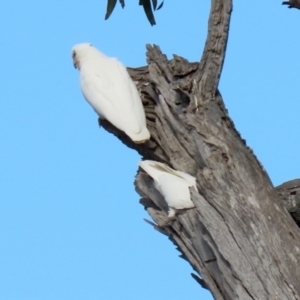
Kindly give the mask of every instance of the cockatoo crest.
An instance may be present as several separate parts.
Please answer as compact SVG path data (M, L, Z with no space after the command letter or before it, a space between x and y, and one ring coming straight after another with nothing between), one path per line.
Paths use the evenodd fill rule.
M72 53L73 63L80 73L81 90L85 98L102 119L106 119L117 128L123 131L136 143L142 143L146 141L150 138L150 134L146 126L146 121L145 114L141 99L135 85L129 75L125 66L115 58L111 58L104 55L90 44L86 43L73 46Z

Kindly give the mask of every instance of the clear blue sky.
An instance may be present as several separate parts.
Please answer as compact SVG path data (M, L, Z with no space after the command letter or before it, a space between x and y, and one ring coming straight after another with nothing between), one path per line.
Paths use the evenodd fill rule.
M163 8L155 14L157 25L151 28L137 2L127 0L124 11L118 6L108 21L104 21L106 0L66 0L62 1L6 0L1 3L0 18L1 37L0 62L0 94L0 137L0 300L143 300L212 299L209 293L202 290L190 276L192 270L188 263L179 258L174 245L144 222L143 218L149 218L141 205L133 184L139 156L97 125L97 116L84 100L80 91L77 71L73 68L70 52L74 43L91 42L107 55L117 57L127 66L145 66L145 43L157 43L170 58L173 52L195 62L200 59L205 39L210 0L166 0ZM300 126L299 81L300 66L299 53L299 29L300 11L286 9L279 1L235 1L226 60L220 84L220 89L230 114L239 130L265 167L275 185L300 176L300 147L299 130Z

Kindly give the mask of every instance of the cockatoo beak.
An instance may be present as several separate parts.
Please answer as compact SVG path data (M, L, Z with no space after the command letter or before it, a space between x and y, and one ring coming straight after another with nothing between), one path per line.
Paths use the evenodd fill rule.
M76 69L80 69L79 66L79 62L77 56L77 54L74 50L72 53L73 64Z
M76 58L76 57L73 58L73 62L74 68L76 68L77 69L79 65L78 66L78 62Z

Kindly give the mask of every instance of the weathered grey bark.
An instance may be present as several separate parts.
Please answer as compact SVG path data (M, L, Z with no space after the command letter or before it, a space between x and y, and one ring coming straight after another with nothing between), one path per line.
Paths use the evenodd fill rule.
M280 198L283 202L283 204L286 209L292 217L299 227L300 225L300 179L295 179L284 183L279 186L275 187L278 193Z
M235 128L225 108L218 86L220 76L225 55L232 5L231 0L212 0L207 41L200 63L190 63L177 56L169 62L157 46L147 46L148 67L128 69L141 94L147 117L147 122L151 135L151 140L141 145L135 145L121 132L105 121L100 121L102 126L117 136L128 146L136 150L145 158L164 162L174 168L196 176L199 193L191 189L192 199L197 207L178 214L176 220L164 227L167 216L167 206L163 198L155 189L151 178L140 169L136 178L136 189L142 197L141 202L155 221L154 227L160 232L167 235L178 247L183 256L202 277L201 283L211 291L215 299L267 300L274 299L300 299L300 271L298 267L300 258L300 237L298 227L284 208L266 172Z

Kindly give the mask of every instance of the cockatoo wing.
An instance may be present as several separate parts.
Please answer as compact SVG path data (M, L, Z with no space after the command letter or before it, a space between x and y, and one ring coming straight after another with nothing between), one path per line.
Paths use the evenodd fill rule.
M161 193L164 197L169 207L169 208L182 209L186 209L194 207L194 203L191 201L191 197L189 189L190 185L188 182L173 175L165 173L162 173L160 176L158 181L155 181L155 186Z
M150 160L144 160L139 163L139 164L152 178L157 180L158 179L154 177L157 177L160 172L165 172L173 175L186 181L197 190L196 183L196 178L186 173L181 171L175 170L166 165L166 164Z
M100 116L107 119L112 119L118 122L127 118L128 114L132 114L135 104L131 90L128 86L128 78L127 80L127 86L114 65L110 66L108 63L108 68L115 74L115 78L111 78L110 73L106 74L99 69L104 67L102 63L97 69L97 64L93 65L83 65L81 69L81 86L83 94L86 99ZM123 93L119 92L123 90Z
M159 192L163 195L169 207L170 208L181 209L185 209L195 207L191 199L189 187L194 187L196 190L196 181L195 177L183 172L175 170L162 163L154 161L148 160L138 162L140 167L144 169L154 180L155 186Z
M103 62L92 65L82 66L81 75L81 83L82 91L86 99L92 106L99 115L109 121L121 130L135 134L141 133L146 126L144 110L139 96L134 85L125 68L115 59L108 58L107 60L103 60ZM103 71L104 70L109 70L109 72Z
M194 187L197 191L196 182L196 178L186 173L181 171L175 170L171 168L165 164L153 161L152 166L153 165L154 165L153 163L155 163L155 167L157 169L163 171L161 172L166 172L183 180L189 183L189 185Z

